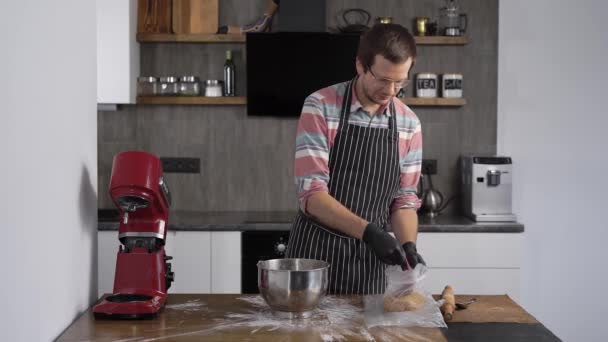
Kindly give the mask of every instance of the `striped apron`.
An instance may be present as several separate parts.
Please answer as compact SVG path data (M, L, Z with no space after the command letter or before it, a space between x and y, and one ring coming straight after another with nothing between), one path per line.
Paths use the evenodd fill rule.
M399 188L400 176L398 153L398 138L395 109L392 101L390 107L389 128L375 128L359 126L349 124L350 109L355 78L348 83L343 98L339 125L334 144L329 153L329 164L330 180L328 184L329 194L354 213L368 221L376 223L385 230L391 204ZM290 234L286 258L306 258L324 260L330 264L328 294L383 294L386 286L385 273L385 266L362 241L325 226L300 210L295 219Z

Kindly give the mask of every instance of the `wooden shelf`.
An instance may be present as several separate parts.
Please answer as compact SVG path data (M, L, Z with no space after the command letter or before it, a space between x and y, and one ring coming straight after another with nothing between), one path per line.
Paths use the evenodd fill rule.
M137 33L137 41L143 43L156 43L171 42L194 43L243 43L247 40L245 35L227 34L172 34L150 33ZM417 45L464 45L468 43L468 38L465 36L454 37L442 36L416 36L415 38Z
M245 43L245 35L225 34L173 34L151 33L138 33L136 37L138 42L145 43L181 42L186 43Z
M404 103L410 106L444 106L455 107L462 106L466 104L466 99L462 98L425 98L411 97L401 98Z
M137 104L166 105L242 105L246 104L246 97L216 97L194 96L137 96Z
M468 38L465 36L452 37L448 36L415 36L415 40L417 45L466 45L468 42Z
M137 96L137 104L160 105L245 105L247 102L245 97L216 97L194 96ZM425 98L408 97L399 99L409 106L445 106L454 107L466 105L466 100L463 98Z

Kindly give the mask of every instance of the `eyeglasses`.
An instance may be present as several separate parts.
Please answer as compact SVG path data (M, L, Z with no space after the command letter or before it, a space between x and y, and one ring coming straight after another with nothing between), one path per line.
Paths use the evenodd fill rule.
M406 87L409 84L410 80L408 79L403 80L399 81L394 81L389 79L383 78L381 78L377 77L372 71L370 66L368 69L373 78L377 83L383 87L386 87L391 86L397 91L401 89Z

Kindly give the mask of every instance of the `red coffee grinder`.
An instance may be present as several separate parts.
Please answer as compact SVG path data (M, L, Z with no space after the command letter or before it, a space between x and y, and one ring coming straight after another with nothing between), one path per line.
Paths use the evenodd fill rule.
M167 290L174 279L174 274L171 270L170 256L166 256L164 248L168 223L169 208L171 201L169 189L163 178L162 165L159 158L148 153L136 151L118 153L114 158L111 176L110 194L121 215L118 238L121 243L117 255L113 294L104 297L93 309L96 318L136 319L153 318L163 308L167 295Z

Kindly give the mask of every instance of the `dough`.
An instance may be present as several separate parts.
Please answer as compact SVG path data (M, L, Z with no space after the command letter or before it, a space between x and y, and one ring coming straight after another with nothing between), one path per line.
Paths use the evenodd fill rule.
M417 310L422 307L425 303L427 299L422 293L418 292L413 292L407 295L395 297L389 296L384 296L384 308L385 312L393 312L412 311Z

